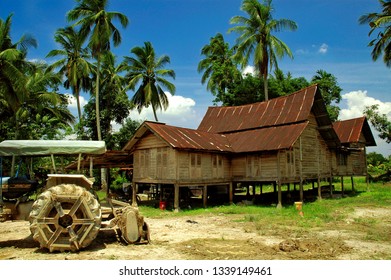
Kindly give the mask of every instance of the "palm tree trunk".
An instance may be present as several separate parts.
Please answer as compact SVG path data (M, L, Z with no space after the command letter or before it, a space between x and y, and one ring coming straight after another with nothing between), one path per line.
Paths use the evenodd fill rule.
M268 92L268 83L267 79L268 75L268 64L266 64L266 68L264 62L260 62L258 66L259 72L259 77L262 81L263 78L264 91L264 95L265 101L268 101L269 97Z
M74 94L76 98L77 104L78 115L79 121L79 127L81 133L81 137L83 140L84 136L84 126L82 122L82 115L81 111L80 96L79 89L76 85L75 90L75 94Z
M157 116L155 107L152 105L153 112L154 116L156 122L158 122L158 117Z
M268 82L267 78L268 74L267 71L264 75L263 79L264 81L264 89L265 101L268 101L269 97L268 92Z
M100 122L100 118L99 99L99 85L100 79L100 54L98 54L97 59L97 67L96 86L95 98L96 106L96 117L97 135L99 141L101 141L102 140Z
M268 55L267 48L268 47L264 46L263 51L263 60L260 64L260 67L261 71L260 75L263 75L264 85L264 91L265 101L267 101L269 100L268 89L268 79L267 81L268 75L269 59Z
M79 92L78 92L74 95L76 95L77 102L77 106L78 114L79 122L81 125L82 120L81 107L80 103L80 99Z
M96 106L96 116L97 134L98 140L101 141L102 139L100 123L100 117L99 98L99 87L100 79L100 54L98 54L97 59L97 67L96 86L95 98ZM105 168L101 168L101 187L106 193L108 190L107 181L106 179L107 175L107 171Z

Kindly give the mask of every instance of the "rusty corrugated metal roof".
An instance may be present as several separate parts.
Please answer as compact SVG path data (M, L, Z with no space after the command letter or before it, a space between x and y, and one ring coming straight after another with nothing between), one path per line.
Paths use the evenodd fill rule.
M314 85L289 95L273 99L263 102L239 106L219 107L209 107L203 119L197 130L215 133L224 133L243 130L280 125L285 124L295 123L307 120L311 111L317 89L317 85Z
M219 134L209 133L192 129L178 127L167 125L161 123L149 122L145 122L144 125L148 127L158 136L163 140L174 148L182 149L203 150L210 151L227 152L231 152L232 150L226 136Z
M304 122L300 123L282 126L276 126L272 127L262 128L227 134L226 135L228 139L231 144L233 151L237 153L249 152L270 151L283 149L287 149L291 148L300 136L306 127L309 122Z
M358 118L341 121L333 122L333 127L337 134L342 144L343 143L356 143L360 142L360 137L361 133L363 133L367 146L377 146L373 136L368 123L365 116Z
M204 151L225 152L232 152L236 153L268 151L291 148L306 127L309 122L304 122L290 125L261 128L226 134L212 133L189 129L166 125L162 123L144 122L143 127L149 130L164 141L173 148ZM144 128L143 133L147 132Z

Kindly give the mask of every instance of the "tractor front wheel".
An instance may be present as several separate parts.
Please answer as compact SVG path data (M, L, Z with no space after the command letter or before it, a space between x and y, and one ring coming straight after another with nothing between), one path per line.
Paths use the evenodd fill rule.
M42 193L33 204L29 217L30 223L30 230L34 239L40 243L41 248L47 248L50 252L57 251L77 251L88 246L96 237L100 229L102 217L100 205L96 198L88 191L84 188L71 184L64 184L52 187Z

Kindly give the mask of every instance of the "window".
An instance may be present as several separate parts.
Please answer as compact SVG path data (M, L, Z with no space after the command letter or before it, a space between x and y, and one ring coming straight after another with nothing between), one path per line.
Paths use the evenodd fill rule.
M149 165L149 150L141 150L140 153L140 166L143 167L148 167Z
M191 166L194 167L200 167L201 165L201 154L191 154Z
M223 173L223 163L222 156L220 155L212 155L212 174L213 178L222 178L224 174Z
M190 170L191 178L201 178L201 154L191 153L190 156Z
M157 151L157 157L156 162L157 160L157 166L166 167L167 167L168 161L168 149L166 148L158 148Z
M295 174L295 155L294 150L289 150L286 152L287 158L287 175L290 176L294 176Z
M156 173L157 178L166 178L169 176L168 171L168 155L169 151L168 148L164 147L162 148L157 148L156 155L156 169L157 175Z
M338 152L337 153L337 164L340 166L347 166L347 154L341 151L340 151Z
M138 174L142 177L148 176L149 175L150 161L150 152L147 148L147 150L141 150L139 156L140 156L139 160L140 168L140 174Z
M212 155L212 164L214 168L221 167L222 167L222 157L218 155Z
M247 173L247 177L257 177L261 176L261 156L259 155L247 155L247 159L246 160L247 164L247 168L246 173Z

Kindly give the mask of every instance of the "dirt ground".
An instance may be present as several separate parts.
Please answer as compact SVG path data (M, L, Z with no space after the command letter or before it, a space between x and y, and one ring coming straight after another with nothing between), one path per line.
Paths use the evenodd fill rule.
M255 230L251 223L243 221L243 217L239 215L231 215L189 216L175 217L168 215L163 218L145 218L146 222L151 226L151 244L126 245L119 240L114 230L101 230L97 237L90 246L77 253L66 252L60 253L50 253L44 249L40 249L38 244L31 238L28 221L8 221L0 224L0 259L7 260L24 260L28 259L39 260L55 259L60 260L122 260L126 259L147 260L204 260L225 259L229 260L242 259L270 259L284 260L291 259L337 260L380 259L390 259L391 253L391 242L368 240L364 229L354 227L352 221L358 218L379 219L386 230L383 234L391 234L391 208L359 208L343 222L347 225L342 229L307 229L303 234L291 233L288 228L284 233L279 232L263 231Z

